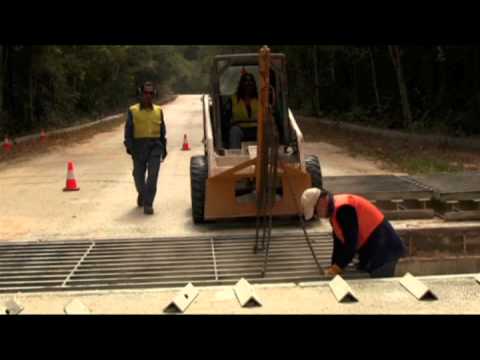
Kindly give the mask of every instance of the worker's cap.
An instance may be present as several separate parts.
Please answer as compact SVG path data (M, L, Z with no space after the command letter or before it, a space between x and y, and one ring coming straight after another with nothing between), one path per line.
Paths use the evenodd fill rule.
M304 216L307 221L311 219L314 215L315 207L322 192L320 189L316 188L310 188L306 190L302 193L301 200L301 204Z

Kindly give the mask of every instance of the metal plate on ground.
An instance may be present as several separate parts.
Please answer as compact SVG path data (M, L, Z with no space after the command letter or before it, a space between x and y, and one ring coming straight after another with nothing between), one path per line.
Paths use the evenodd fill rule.
M167 305L163 311L166 313L184 313L187 308L189 307L199 294L199 290L194 287L192 283L188 283L183 289L181 289L171 302Z
M336 275L329 283L329 286L338 302L344 303L349 302L358 302L358 299L351 288L348 284L340 275Z
M406 289L414 296L419 300L437 300L438 298L433 292L432 290L428 288L425 284L411 274L410 273L406 273L403 278L401 278L400 282L402 286Z
M412 176L413 179L430 187L434 190L434 197L439 200L471 200L475 198L480 199L480 172L470 172L466 173L450 174L443 173L420 176Z
M430 201L433 195L433 190L426 186L413 180L409 177L404 176L384 175L364 175L360 176L344 176L324 177L324 187L335 194L348 193L359 195L373 201L389 220L412 219L428 219L433 218L435 214L431 206Z
M408 181L408 177L403 177L391 175L363 175L361 176L343 176L323 177L323 183L326 189L334 193L351 193L363 196L371 200L411 199L430 198L433 191L423 185Z
M420 182L433 189L433 197L435 201L434 205L437 212L441 217L448 221L475 220L480 219L480 172L467 172L469 173L447 174L443 173L430 175L412 177L415 181Z
M4 305L1 310L3 314L10 315L17 315L21 313L23 311L24 307L15 300L12 299L7 301Z
M75 299L65 306L64 310L65 314L70 315L86 315L90 314L90 311L87 306L85 306L82 302L77 299Z
M241 278L234 287L234 291L237 298L239 302L242 307L259 307L263 305L256 294L254 287L243 278Z

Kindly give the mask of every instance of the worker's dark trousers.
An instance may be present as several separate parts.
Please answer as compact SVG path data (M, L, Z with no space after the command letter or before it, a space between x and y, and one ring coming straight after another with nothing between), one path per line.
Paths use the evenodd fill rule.
M155 151L158 149L145 149L145 151L135 151L133 158L133 175L135 183L135 186L139 195L143 197L144 206L153 207L153 202L156 194L158 175L162 158L161 155L161 151Z
M239 126L235 125L230 128L229 137L229 145L230 149L241 149L241 141L256 141L257 127L247 128L242 128Z
M370 276L372 278L377 278L394 277L395 273L395 270L398 260L399 259L392 261L386 263L378 268L371 271Z

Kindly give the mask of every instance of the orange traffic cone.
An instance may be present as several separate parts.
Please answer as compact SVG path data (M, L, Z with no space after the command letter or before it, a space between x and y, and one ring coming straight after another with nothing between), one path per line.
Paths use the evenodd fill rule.
M183 142L182 151L188 151L190 150L190 146L187 139L187 135L185 134L184 133L184 138Z
M66 187L62 190L65 191L77 191L81 189L77 186L77 184L74 173L74 163L71 161L68 162L67 174Z
M9 152L13 147L13 143L11 141L8 137L9 136L5 136L3 147L3 148L5 152Z
M43 143L46 141L46 134L44 130L45 129L41 129L40 138L40 142Z

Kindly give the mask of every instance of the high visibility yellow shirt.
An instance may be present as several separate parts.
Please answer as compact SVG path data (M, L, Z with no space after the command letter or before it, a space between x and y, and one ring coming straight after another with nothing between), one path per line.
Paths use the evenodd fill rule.
M162 111L161 107L157 105L153 105L153 108L141 108L139 103L130 107L130 110L133 118L134 130L134 139L143 138L159 138L162 120Z
M259 104L257 99L250 99L251 113L251 117L249 117L246 105L244 101L240 99L238 99L236 95L232 95L232 108L233 118L232 122L239 125L241 127L257 127L257 119Z

